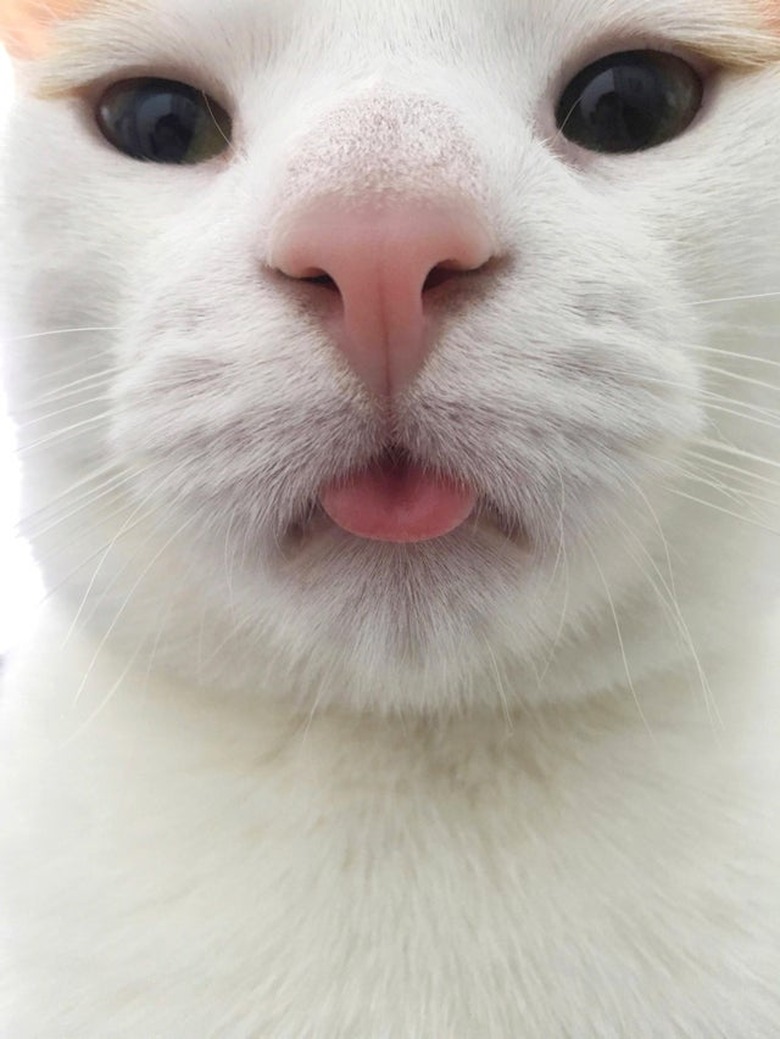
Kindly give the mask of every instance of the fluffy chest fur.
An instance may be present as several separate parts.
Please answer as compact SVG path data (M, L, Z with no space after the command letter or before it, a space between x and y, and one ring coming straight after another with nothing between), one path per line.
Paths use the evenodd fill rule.
M2 984L12 1007L5 1026L13 1036L112 1036L476 1037L773 1036L777 1025L777 817L770 794L777 786L777 727L766 729L777 691L768 673L749 672L753 721L743 719L731 693L746 680L725 670L714 686L725 713L718 734L675 679L646 690L653 738L636 722L634 706L608 696L590 707L503 727L484 717L430 727L335 716L306 726L269 710L228 720L217 697L193 703L184 691L147 684L141 705L119 694L92 719L108 688L137 692L106 657L66 719L52 717L57 698L74 694L37 665L24 667L28 682L6 705L3 723L20 747L4 765L15 795L3 814L14 851L2 861L6 927L16 946ZM90 666L93 648L74 644L62 662L75 677ZM38 735L19 738L17 712Z
M6 139L3 205L6 364L25 473L25 524L53 594L30 641L10 659L3 685L0 774L0 1032L18 1039L67 1036L222 1036L270 1039L603 1039L771 1039L780 1029L776 641L778 224L776 110L780 48L770 7L713 0L707 15L686 0L538 3L533 0L96 2L4 5L0 29L17 62L19 95Z

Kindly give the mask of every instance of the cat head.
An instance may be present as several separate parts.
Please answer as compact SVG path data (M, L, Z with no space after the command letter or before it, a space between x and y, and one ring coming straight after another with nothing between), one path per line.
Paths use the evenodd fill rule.
M780 152L771 127L780 90L775 4L660 0L656 3L518 0L100 0L52 3L19 0L4 4L0 25L18 64L20 91L6 142L5 211L8 366L26 473L30 535L53 585L80 606L79 621L122 643L139 664L222 689L358 708L442 710L565 699L631 683L718 646L737 631L768 550L777 419L771 384L780 260L775 241L780 202L772 188Z

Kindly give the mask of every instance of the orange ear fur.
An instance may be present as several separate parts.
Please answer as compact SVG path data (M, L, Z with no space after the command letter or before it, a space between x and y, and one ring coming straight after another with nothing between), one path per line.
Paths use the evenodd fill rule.
M0 0L0 40L13 57L23 60L27 60L42 56L47 51L52 26L57 22L82 12L89 6L91 0Z
M764 28L768 28L771 32L780 35L780 0L751 0L750 5L753 9L757 13Z

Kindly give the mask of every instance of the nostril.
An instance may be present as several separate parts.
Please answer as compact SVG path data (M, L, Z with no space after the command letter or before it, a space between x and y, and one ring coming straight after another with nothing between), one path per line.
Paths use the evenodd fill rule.
M469 269L453 260L448 260L433 267L427 275L422 289L423 293L436 288L447 281L453 280ZM340 294L340 289L334 278L321 269L315 268L310 268L298 275L297 280L320 286Z
M305 281L311 284L318 285L326 288L337 293L341 292L340 291L336 282L333 278L324 271L318 268L310 268L298 276L297 280Z
M430 270L426 278L422 289L423 293L433 289L446 282L455 279L467 269L456 261L452 260L448 260L438 264Z

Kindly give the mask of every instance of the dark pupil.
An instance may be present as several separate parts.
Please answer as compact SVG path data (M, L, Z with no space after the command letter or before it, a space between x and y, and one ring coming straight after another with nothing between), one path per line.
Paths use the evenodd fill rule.
M685 85L665 64L660 55L654 61L639 53L628 53L617 58L613 56L595 64L584 71L569 86L559 106L559 122L567 136L589 148L607 152L628 152L650 147L664 137L664 131L677 121L681 105L685 103Z
M614 149L624 146L638 147L651 141L658 121L669 107L656 71L646 66L634 65L618 67L604 71L587 87L580 102L584 121L597 131L603 143Z
M185 161L191 148L201 115L200 96L193 90L183 86L172 90L168 83L164 87L151 83L128 92L121 113L113 119L115 130L121 137L127 150L138 157L160 162L177 163Z

